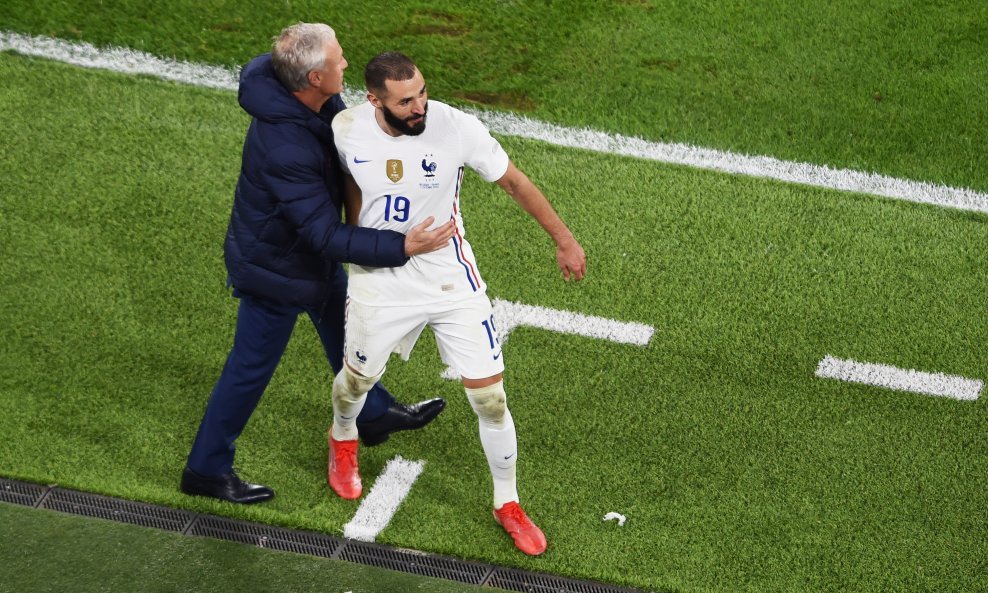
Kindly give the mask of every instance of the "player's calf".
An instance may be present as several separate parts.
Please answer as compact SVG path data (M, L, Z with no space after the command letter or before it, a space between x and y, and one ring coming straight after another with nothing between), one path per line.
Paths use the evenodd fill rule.
M335 377L332 385L333 421L333 432L338 440L345 441L358 439L358 432L356 426L356 419L364 405L367 393L380 378L384 371L373 377L366 377L355 372L344 363L343 369Z

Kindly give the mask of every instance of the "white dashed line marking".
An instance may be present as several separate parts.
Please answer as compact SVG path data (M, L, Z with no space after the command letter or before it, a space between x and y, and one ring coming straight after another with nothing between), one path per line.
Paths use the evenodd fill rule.
M344 526L344 537L361 541L373 542L381 531L387 526L414 483L423 470L425 462L405 460L399 455L389 461L383 472L376 480L369 494L365 496L351 521Z
M983 381L959 376L925 372L909 369L903 369L887 365L839 359L827 355L820 361L815 376L870 385L895 390L906 391L933 396L953 398L958 400L973 401L977 400L984 385Z

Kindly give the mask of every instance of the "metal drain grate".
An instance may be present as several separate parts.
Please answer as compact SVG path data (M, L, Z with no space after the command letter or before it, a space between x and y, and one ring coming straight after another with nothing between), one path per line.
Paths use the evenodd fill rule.
M33 506L72 514L106 519L192 535L210 537L284 551L343 560L418 575L526 593L642 593L636 590L591 582L504 568L411 550L386 547L376 544L341 539L322 534L298 531L217 517L87 493L47 487L0 478L0 501Z
M353 562L414 574L480 585L492 570L490 566L409 550L390 548L378 545L348 540L340 555L341 559Z
M200 516L193 523L188 531L190 535L202 536L254 545L260 547L329 558L333 557L338 549L343 545L342 541L327 535L296 531L210 516Z
M0 501L21 505L30 506L36 506L39 501L48 489L47 487L38 485L19 482L2 478L0 478Z
M486 583L489 586L512 591L531 593L640 593L635 590L598 583L574 580L551 575L531 573L513 569L501 568L496 568Z
M67 513L111 520L171 531L183 532L196 515L191 513L147 504L111 498L93 494L55 488L39 507Z

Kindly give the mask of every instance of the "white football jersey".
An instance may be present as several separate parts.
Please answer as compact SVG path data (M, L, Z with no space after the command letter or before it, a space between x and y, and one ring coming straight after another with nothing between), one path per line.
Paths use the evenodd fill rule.
M419 136L390 136L381 129L375 118L375 108L368 102L339 113L331 122L343 169L351 174L362 191L362 202L358 226L407 232L430 216L435 216L435 227L451 219L455 220L456 232L449 245L435 252L413 257L403 267L381 268L350 265L349 298L370 305L404 305L458 300L487 290L466 235L460 209L460 192L465 166L469 166L488 182L496 181L507 171L509 157L479 119L441 102L429 100L425 131Z

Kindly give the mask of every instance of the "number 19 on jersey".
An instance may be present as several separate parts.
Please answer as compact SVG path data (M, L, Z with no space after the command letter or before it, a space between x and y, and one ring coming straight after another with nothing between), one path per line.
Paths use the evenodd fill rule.
M384 212L384 221L389 221L393 220L397 222L406 222L409 218L410 202L408 198L404 196L394 196L387 194L384 196L386 200Z

